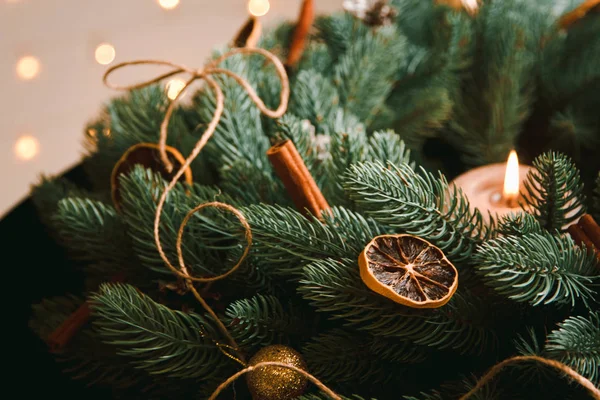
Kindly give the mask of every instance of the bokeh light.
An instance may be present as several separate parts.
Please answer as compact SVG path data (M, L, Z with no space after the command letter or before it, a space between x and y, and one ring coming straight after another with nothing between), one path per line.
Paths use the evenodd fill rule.
M159 5L163 8L169 10L173 9L178 6L179 2L179 0L158 0Z
M14 149L17 158L25 161L33 159L39 152L39 141L34 137L30 135L24 135L17 140L15 144Z
M180 92L184 87L186 82L180 79L176 78L169 81L166 86L167 94L168 98L172 100L174 100Z
M17 74L21 79L26 80L30 80L34 78L39 74L40 70L40 64L39 60L35 57L31 56L26 56L19 59L16 66L16 70Z
M269 0L250 0L248 5L248 9L250 13L254 16L259 17L265 15L269 11L270 7L270 5Z
M115 58L116 53L115 49L112 45L107 43L103 43L98 46L95 51L95 58L98 63L104 65L110 64Z

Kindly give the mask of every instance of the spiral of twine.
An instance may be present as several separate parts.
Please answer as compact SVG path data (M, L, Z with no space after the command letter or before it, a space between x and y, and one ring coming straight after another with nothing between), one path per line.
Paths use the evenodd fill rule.
M194 296L211 316L229 342L229 347L237 353L238 358L225 354L241 363L245 368L237 372L221 384L211 396L209 400L214 400L223 390L239 377L260 367L275 366L291 369L304 376L330 397L335 400L342 399L310 373L291 365L278 362L263 362L250 366L246 365L245 358L239 347L225 326L206 302L194 286L194 282L213 282L227 277L239 268L247 256L252 244L252 232L247 220L240 211L231 205L219 202L203 203L190 210L183 220L178 231L176 245L179 269L170 262L163 249L160 238L160 218L168 194L175 186L185 171L202 150L215 131L224 110L224 93L212 76L220 74L231 77L245 89L251 99L263 114L271 118L279 118L286 112L290 93L290 87L285 67L276 56L264 49L246 47L231 50L201 69L193 69L167 61L149 60L139 60L120 63L108 69L104 74L103 81L109 88L128 91L148 86L178 74L185 73L191 75L182 89L168 106L160 128L159 147L161 161L169 173L174 169L167 155L166 144L169 121L177 102L192 83L198 80L204 80L216 96L216 105L212 120L179 170L165 188L158 202L154 222L154 240L161 258L173 273L186 281ZM221 275L207 278L191 276L184 262L182 250L182 239L185 226L193 214L206 207L214 207L231 212L239 221L245 231L246 246L240 258L233 267ZM273 64L281 82L280 104L276 110L269 109L246 80L231 71L217 67L222 62L235 54L258 54L263 56ZM459 400L467 400L490 380L505 366L511 363L527 360L534 360L556 368L562 371L588 390L596 400L600 400L600 391L588 380L566 365L556 361L534 356L521 356L508 359L496 365L480 379L474 388ZM135 84L122 86L110 84L107 77L115 71L131 65L148 65L168 66L173 69L150 80Z

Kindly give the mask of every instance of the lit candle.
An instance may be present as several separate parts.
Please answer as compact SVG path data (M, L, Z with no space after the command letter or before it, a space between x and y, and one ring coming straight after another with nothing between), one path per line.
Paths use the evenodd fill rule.
M470 170L453 180L450 185L456 184L456 188L460 188L469 201L472 209L478 208L484 219L488 223L488 211L495 219L510 213L515 213L521 211L519 204L521 197L520 188L532 167L519 164L516 152L512 150L506 163L500 163L487 165Z

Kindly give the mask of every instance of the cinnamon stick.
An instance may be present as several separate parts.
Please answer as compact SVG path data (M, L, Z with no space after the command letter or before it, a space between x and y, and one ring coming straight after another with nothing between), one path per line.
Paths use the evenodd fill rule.
M49 335L46 341L52 353L58 353L64 349L75 335L88 321L91 315L91 310L87 301L86 301L73 313L56 329Z
M600 228L593 218L590 214L584 214L580 219L578 223L579 227L582 229L585 234L598 250L600 250Z
M569 226L567 230L575 242L579 245L584 245L587 250L594 252L595 255L598 262L598 266L600 266L600 228L589 214L585 214L578 222Z
M234 38L232 42L232 47L245 47L252 48L256 47L261 35L262 27L258 18L251 16L247 21L240 29Z
M584 17L588 12L595 11L597 12L600 11L600 0L587 0L582 3L576 8L570 12L565 14L561 17L559 21L559 25L562 29L566 29L577 21Z
M302 56L306 43L308 34L314 19L314 0L304 0L301 9L288 54L286 62L286 67L291 67L295 66Z
M89 320L91 316L91 309L88 301L87 300L64 321L47 337L46 342L49 347L51 352L57 353L63 350L69 343L72 339ZM117 273L111 280L111 282L125 282L125 273Z
M316 183L307 168L302 158L291 140L286 140L272 146L266 153L278 176L282 181L288 193L298 210L306 215L313 215L321 219L322 211L331 209Z

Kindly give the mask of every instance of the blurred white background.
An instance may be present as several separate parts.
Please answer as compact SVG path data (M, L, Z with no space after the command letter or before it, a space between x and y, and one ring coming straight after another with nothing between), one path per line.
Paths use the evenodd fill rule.
M123 94L106 88L102 82L102 75L110 65L133 59L163 59L191 66L201 67L211 50L229 42L249 16L247 0L0 0L0 164L2 179L0 194L0 218L29 194L30 186L41 174L52 175L62 173L79 162L83 150L82 141L85 124L98 115L103 104L113 96ZM269 0L270 6L268 13L260 18L263 26L268 28L285 19L296 19L302 0ZM95 58L97 47L104 43L110 44L115 50L113 62L102 66ZM342 0L316 0L316 13L326 13L341 9ZM119 83L128 81L125 74L119 74ZM172 9L164 9L161 5L175 5ZM109 46L105 57L112 58Z

